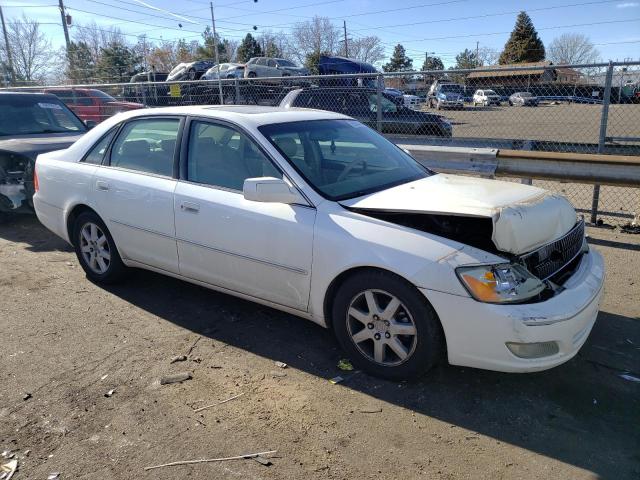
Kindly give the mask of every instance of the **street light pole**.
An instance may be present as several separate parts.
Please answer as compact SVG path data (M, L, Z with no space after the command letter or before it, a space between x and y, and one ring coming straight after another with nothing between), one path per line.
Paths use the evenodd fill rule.
M210 3L211 19L212 23L213 33L213 39L215 60L218 67L218 81L219 97L220 105L224 104L223 94L221 81L220 66L218 47L216 30L213 4L211 1Z
M7 55L8 64L10 72L12 84L16 85L15 84L16 80L15 78L15 74L13 66L12 56L9 43L5 22L1 5L0 7L0 19L2 26L5 43Z

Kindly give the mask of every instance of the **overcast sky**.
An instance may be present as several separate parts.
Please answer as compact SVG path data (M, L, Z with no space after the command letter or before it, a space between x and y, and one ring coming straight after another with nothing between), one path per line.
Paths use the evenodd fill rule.
M456 54L465 48L475 49L476 45L501 50L514 24L518 10L527 10L546 46L557 36L566 32L578 32L586 34L600 51L604 60L640 59L640 0L591 1L583 0L525 0L521 1L499 0L411 0L390 2L386 0L257 0L219 0L214 3L217 28L220 35L226 38L240 39L248 32L257 33L267 30L289 32L294 24L317 15L329 17L339 27L346 20L349 37L379 35L390 55L395 44L402 43L417 67L421 66L426 51L433 52L444 60L446 66L452 65ZM201 31L210 23L209 1L203 0L65 0L65 5L73 18L73 23L79 25L95 20L99 25L119 27L135 43L135 36L144 33L151 39L199 39ZM7 18L12 19L24 14L40 21L55 47L63 46L64 39L56 0L0 0Z

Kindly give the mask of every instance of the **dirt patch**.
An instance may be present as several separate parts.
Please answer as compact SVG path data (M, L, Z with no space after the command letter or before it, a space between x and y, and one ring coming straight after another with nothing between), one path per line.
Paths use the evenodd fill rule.
M9 449L17 453L21 468L14 478L43 478L58 470L64 478L194 478L201 479L360 478L638 478L640 474L640 384L619 377L624 371L640 377L640 306L638 236L591 229L592 242L605 254L608 276L602 312L588 342L575 359L551 371L524 375L503 374L441 365L418 383L393 383L336 368L342 356L330 332L301 319L149 272L135 272L126 283L105 290L87 281L70 250L31 218L24 217L0 228L0 450ZM170 467L146 472L144 467L173 461L231 456L278 449L270 467L251 460ZM193 379L160 386L161 376L188 371ZM244 393L233 400L196 413L195 409ZM340 374L347 380L335 386L327 380ZM177 355L187 355L187 360L170 363ZM280 369L274 362L283 361L289 367Z

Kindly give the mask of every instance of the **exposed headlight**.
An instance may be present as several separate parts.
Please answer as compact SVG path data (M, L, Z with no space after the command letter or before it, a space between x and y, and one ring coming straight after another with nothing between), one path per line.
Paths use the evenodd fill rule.
M482 265L458 267L456 272L461 282L475 300L488 303L512 303L525 301L536 296L546 288L544 283L534 276L524 267L518 264L500 264L498 265Z

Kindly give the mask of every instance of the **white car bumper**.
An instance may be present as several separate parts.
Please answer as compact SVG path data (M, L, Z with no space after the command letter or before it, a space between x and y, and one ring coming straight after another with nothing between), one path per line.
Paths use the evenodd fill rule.
M449 364L507 372L528 372L544 370L560 365L575 356L586 340L596 320L603 291L604 277L604 263L601 255L592 248L583 258L574 275L564 284L565 290L545 302L516 305L501 305L482 303L470 298L429 290L423 292L440 316L446 338ZM518 344L534 354L535 358L523 358L514 354L506 344Z

